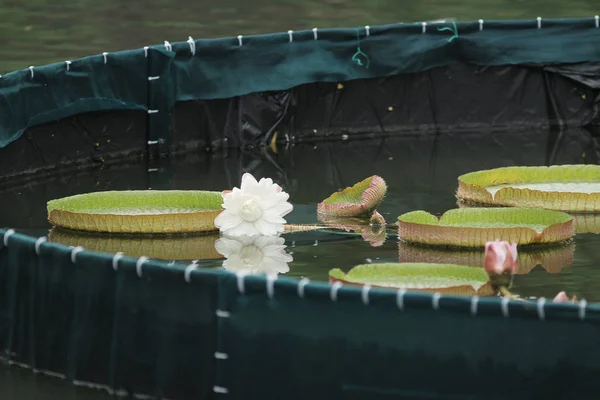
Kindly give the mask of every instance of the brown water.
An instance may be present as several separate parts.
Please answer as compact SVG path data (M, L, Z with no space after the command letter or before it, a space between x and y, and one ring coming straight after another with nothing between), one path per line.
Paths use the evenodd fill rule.
M251 1L223 0L216 2L201 0L73 0L69 1L59 0L1 0L0 5L0 74L34 65L40 65L83 57L88 55L142 47L146 45L159 44L166 40L171 42L184 41L190 36L196 39L264 33L303 29L376 25L400 22L411 22L444 18L456 18L460 20L495 19L523 19L571 17L592 17L599 12L595 0L487 0L452 2L441 0L424 0L412 2L392 0L255 0Z

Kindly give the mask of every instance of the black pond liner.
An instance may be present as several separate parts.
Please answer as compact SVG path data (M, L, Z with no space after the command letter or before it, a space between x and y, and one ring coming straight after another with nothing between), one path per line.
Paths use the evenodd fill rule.
M596 398L600 388L600 307L596 304L553 304L549 301L502 303L499 298L475 298L334 286L284 277L271 282L260 276L239 276L222 270L200 269L71 248L7 228L0 229L0 341L5 359L38 372L45 371L77 384L94 384L120 394L171 398L277 398L294 399L317 398L374 399L393 398ZM539 131L548 138L547 164L565 144L565 128L590 144L581 162L598 162L600 30L597 17L582 19L413 23L351 29L322 30L170 43L17 71L0 77L0 191L28 180L52 179L62 173L144 160L160 182L162 166L179 153L261 151L274 140L281 147L374 140L390 137L418 138L448 132L456 137ZM514 151L539 154L534 141Z

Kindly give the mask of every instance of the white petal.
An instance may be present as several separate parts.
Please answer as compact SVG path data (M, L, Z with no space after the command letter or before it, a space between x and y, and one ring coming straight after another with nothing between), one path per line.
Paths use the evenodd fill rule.
M234 236L251 236L261 234L254 225L255 224L244 221L242 223L231 229L226 232L227 235Z
M283 231L283 224L273 224L266 221L261 218L257 220L253 223L258 232L263 235L270 236L277 235L278 233Z
M244 221L242 219L239 215L227 211L223 211L215 218L214 223L216 227L223 231L227 231L235 227Z
M223 262L223 267L229 270L233 271L237 271L245 269L246 267L243 263L239 253L234 253Z
M273 208L270 208L263 211L263 213L262 218L266 221L272 223L279 223L283 224L287 222L286 221L283 217L282 218L278 212L278 210Z
M270 208L274 206L279 203L286 202L289 198L289 194L283 192L279 193L272 191L269 193L263 193L259 200L261 206L265 209Z
M260 267L264 272L269 273L285 273L289 272L289 267L286 262L283 262L279 260L271 258L267 258L261 263Z
M258 183L252 174L248 173L244 173L242 177L240 188L242 192L245 192L250 188L258 185Z
M282 217L288 214L293 210L293 206L291 203L287 202L282 202L278 203L272 207L264 210L270 212L268 213L273 213L281 217Z
M241 242L237 240L224 237L221 237L215 241L214 246L217 252L218 252L227 258L231 257L234 254L240 252L243 246Z
M259 236L255 239L254 243L256 246L262 249L267 249L272 246L277 246L277 247L281 246L285 248L286 247L282 245L285 243L285 239L281 237L277 236Z

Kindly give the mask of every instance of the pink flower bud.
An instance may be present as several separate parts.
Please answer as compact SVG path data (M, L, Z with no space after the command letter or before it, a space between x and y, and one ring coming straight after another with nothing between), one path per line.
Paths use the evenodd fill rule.
M517 272L517 247L515 243L511 245L507 242L498 240L491 242L487 242L485 246L485 261L484 268L488 275L502 275L506 274L511 275Z
M564 303L572 301L568 298L568 297L565 291L562 291L558 293L553 300L554 303Z

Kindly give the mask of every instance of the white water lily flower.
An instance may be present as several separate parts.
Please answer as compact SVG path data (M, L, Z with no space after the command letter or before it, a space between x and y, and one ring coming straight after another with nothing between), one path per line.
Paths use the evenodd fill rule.
M278 236L243 236L231 237L223 236L215 241L215 249L227 258L223 263L224 268L233 272L238 272L242 271L252 274L259 274L263 273L270 274L286 273L290 271L287 263L293 261L293 257L285 251L284 239Z
M283 217L293 210L293 205L287 202L289 195L282 191L281 187L273 182L271 178L263 178L258 182L251 174L245 173L242 177L240 188L235 188L231 191L223 195L223 211L214 219L214 224L222 233L232 236L251 235L276 235L284 231L284 225L286 221Z

